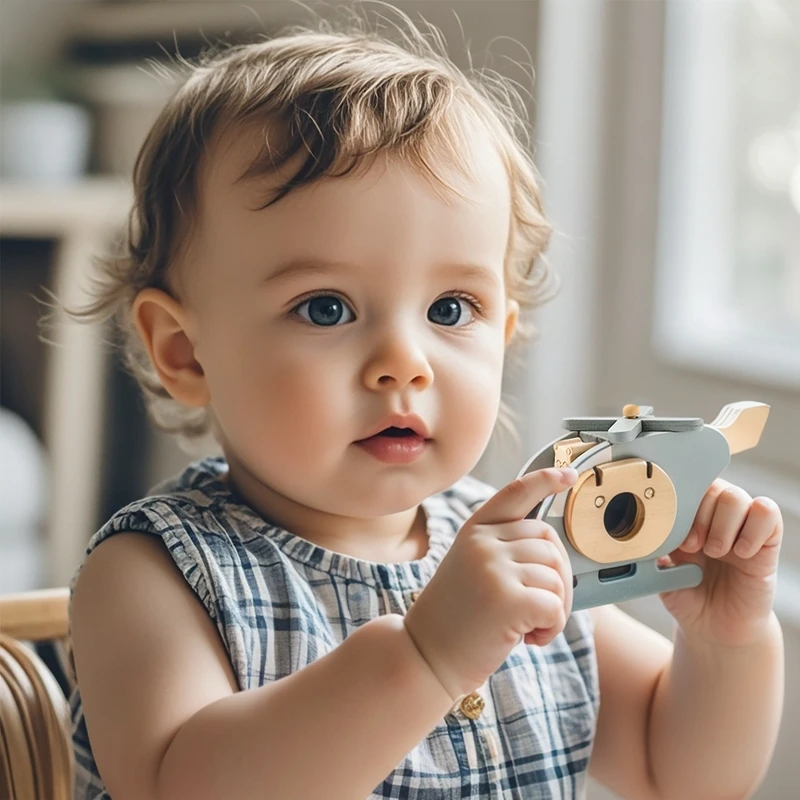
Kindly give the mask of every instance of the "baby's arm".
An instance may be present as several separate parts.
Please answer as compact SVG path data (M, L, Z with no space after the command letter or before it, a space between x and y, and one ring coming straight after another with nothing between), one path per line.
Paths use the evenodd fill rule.
M783 678L781 637L774 618L765 630L765 642L748 648L714 650L691 645L678 630L675 647L665 638L612 605L590 610L596 621L595 637L600 678L601 703L590 774L621 797L648 800L652 798L748 798L762 780L774 747L781 711Z
M103 543L89 556L78 579L73 600L72 629L75 664L94 755L105 784L114 800L211 800L262 797L291 798L364 798L445 715L453 702L422 659L397 614L369 621L329 654L291 676L256 689L239 693L228 659L213 622L186 584L158 538L137 534L120 534Z

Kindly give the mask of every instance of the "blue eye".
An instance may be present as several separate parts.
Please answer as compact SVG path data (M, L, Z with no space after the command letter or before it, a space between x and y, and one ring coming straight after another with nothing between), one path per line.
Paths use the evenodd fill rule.
M299 313L300 308L308 307L308 317L300 315L316 326L325 327L335 327L341 319L345 308L350 309L341 299L333 295L323 294L311 297L295 307L294 312Z
M462 325L456 325L462 318L461 302L463 301L475 308L476 304L475 302L459 295L453 295L438 299L430 308L428 314L428 319L433 322L449 327L461 327L472 321L471 317Z
M351 315L349 319L344 319L344 323L352 321L355 317L349 306L337 295L321 293L308 298L291 310L313 325L319 327L336 327L341 323L346 310ZM480 311L481 307L478 301L469 294L451 294L435 301L431 306L428 313L428 320L444 327L462 327L473 320L473 311ZM470 308L470 315L464 323L458 324L463 318L463 306L465 302ZM307 309L307 314L301 313L301 309Z

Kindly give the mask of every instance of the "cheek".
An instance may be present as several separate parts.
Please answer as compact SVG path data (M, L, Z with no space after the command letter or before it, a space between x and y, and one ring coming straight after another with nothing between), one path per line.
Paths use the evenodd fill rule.
M213 371L207 371L213 406L228 440L243 450L268 448L276 455L279 464L294 460L307 464L308 454L338 430L343 437L349 432L342 403L347 394L342 383L344 371L333 369L322 359L312 365L285 353L277 355L281 348L265 346L257 348L220 351L215 359Z
M285 361L274 366L265 377L264 386L257 392L264 399L254 410L277 438L285 433L291 436L298 449L307 446L319 445L326 435L330 437L332 430L341 429L344 420L337 411L336 400L343 395L343 387L332 384L332 376L328 375L322 366L312 368L296 363Z
M456 369L452 363L439 370L437 376L442 403L440 421L447 432L449 441L454 446L462 448L466 456L467 451L483 448L494 427L500 403L503 367L503 348L490 342L478 349L470 356L463 358Z

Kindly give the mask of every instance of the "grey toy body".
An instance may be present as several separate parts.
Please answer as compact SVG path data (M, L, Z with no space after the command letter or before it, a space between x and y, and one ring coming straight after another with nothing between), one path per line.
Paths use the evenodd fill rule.
M638 459L657 466L666 473L674 488L674 523L666 539L644 558L627 558L599 563L573 547L565 527L565 509L571 489L548 498L528 514L528 518L538 518L552 526L562 540L569 556L574 576L573 610L620 602L646 595L698 585L702 580L702 570L698 565L688 564L659 567L656 560L674 550L685 540L702 499L709 487L729 464L731 453L753 445L736 441L732 448L730 430L740 412L760 410L760 427L754 439L757 443L769 409L761 403L738 403L725 407L715 422L709 425L698 418L675 419L651 417L652 409L642 409L645 413L636 417L565 419L564 424L570 431L541 450L526 463L519 475L556 465L555 446L577 436L589 447L570 461L569 465L580 473L627 459ZM625 539L618 539L617 550L625 551Z

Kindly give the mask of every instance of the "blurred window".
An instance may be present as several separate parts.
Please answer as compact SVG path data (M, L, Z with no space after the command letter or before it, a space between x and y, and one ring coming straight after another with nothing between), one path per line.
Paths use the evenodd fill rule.
M667 0L666 23L661 190L658 232L658 275L654 348L672 362L773 384L800 387L800 0Z

